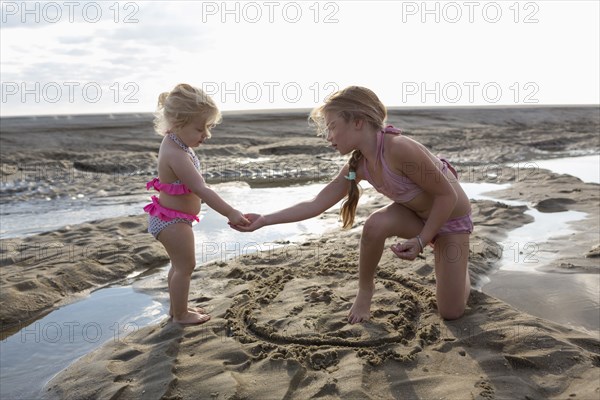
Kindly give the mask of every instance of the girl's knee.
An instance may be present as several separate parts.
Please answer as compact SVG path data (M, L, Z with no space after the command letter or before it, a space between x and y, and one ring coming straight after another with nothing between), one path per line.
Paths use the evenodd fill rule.
M438 312L443 319L448 320L455 320L461 318L464 314L470 293L470 285L457 289L450 292L439 291L439 286L436 296Z
M372 214L366 221L362 231L361 237L361 241L369 242L374 241L383 240L387 239L382 235L382 230L380 224L378 224L378 216Z
M195 260L194 262L187 263L183 264L176 264L176 265L172 263L173 273L183 274L190 275L192 274L196 266Z
M455 320L461 318L464 314L465 310L465 306L455 306L457 307L447 308L440 308L439 311L440 316L445 320Z

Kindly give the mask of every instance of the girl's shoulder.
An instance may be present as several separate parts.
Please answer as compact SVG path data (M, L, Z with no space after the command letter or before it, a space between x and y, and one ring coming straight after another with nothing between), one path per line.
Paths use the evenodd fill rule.
M165 135L162 140L159 151L171 152L175 151L176 152L181 149L177 144L166 135Z
M403 135L387 135L383 137L385 141L384 146L385 152L395 157L404 155L408 152L409 154L422 146L419 142L407 136Z
M399 169L411 162L418 162L423 157L427 157L427 151L426 147L417 141L409 137L402 135L393 135L386 142L385 153L384 155L389 164Z
M163 159L168 158L176 157L180 155L179 151L181 150L175 143L166 136L165 136L162 141L159 148L159 157Z

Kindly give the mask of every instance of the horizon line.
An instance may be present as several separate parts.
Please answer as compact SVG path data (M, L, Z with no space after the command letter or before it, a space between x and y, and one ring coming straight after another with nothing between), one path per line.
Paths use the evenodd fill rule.
M394 106L386 107L387 110L433 109L504 109L509 108L513 109L526 108L579 108L600 107L600 103L596 104L590 103L585 103L581 104L520 104L498 105L422 105L400 106ZM0 119L7 118L26 118L49 117L72 117L87 116L118 115L153 114L155 111L127 111L123 112L109 112L87 113L31 114L0 115ZM225 110L220 111L223 115L232 114L241 114L264 113L275 112L273 113L294 112L306 112L311 110L316 107L303 107L301 108L275 108L253 109Z

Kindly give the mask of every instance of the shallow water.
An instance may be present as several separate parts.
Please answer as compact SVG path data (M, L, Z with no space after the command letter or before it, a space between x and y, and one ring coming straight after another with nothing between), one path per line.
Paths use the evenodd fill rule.
M562 158L546 160L534 160L519 164L519 168L538 168L547 169L560 174L567 174L577 177L587 183L600 183L600 154L595 154L586 156Z
M145 204L149 203L147 195L90 198L80 195L73 198L46 200L41 199L25 201L6 203L0 205L0 212L2 216L2 225L0 231L0 239L29 236L35 234L56 230L67 225L74 225L105 218L138 214Z
M484 276L476 289L500 299L515 307L532 315L554 321L597 336L600 329L600 276L596 273L542 272L538 268L548 265L559 256L558 252L550 247L548 240L569 235L575 232L572 228L573 224L586 218L588 214L572 211L546 214L530 208L526 213L534 217L535 221L508 232L508 238L501 242L502 255L497 264L498 271L489 276Z
M561 254L549 244L549 240L566 236L564 243L568 243L568 236L576 231L572 228L577 222L587 218L588 214L575 211L570 211L551 213L543 213L531 208L525 212L533 217L535 221L508 232L508 238L499 243L502 249L502 255L497 264L498 272L483 278L477 288L485 293L500 299L515 307L532 315L550 320L597 336L600 329L600 276L596 273L543 272L539 268L548 265Z
M530 272L535 273L538 266L546 265L558 257L558 253L548 245L548 240L553 238L566 236L576 232L572 227L572 223L586 219L588 214L582 212L570 211L551 213L542 213L534 209L530 209L524 213L530 215L534 218L534 223L527 224L509 232L510 239L499 242L503 250L499 266L502 271Z
M29 399L38 398L43 385L61 370L66 368L74 360L90 352L104 343L111 340L117 341L144 326L158 322L164 317L164 306L159 302L144 294L137 293L129 285L98 290L84 300L73 303L54 311L10 337L0 342L0 368L1 374L0 399Z
M525 213L533 217L535 221L508 232L508 238L499 243L502 248L502 256L498 263L498 271L494 274L484 278L478 288L484 292L500 299L515 307L532 315L550 320L597 336L600 330L600 276L596 273L568 273L540 271L539 269L557 258L559 254L555 249L551 249L548 240L567 236L575 232L573 227L576 222L586 219L588 214L575 211L544 213L530 207ZM522 164L528 167L547 169L557 173L573 175L587 183L600 183L600 155L596 155L549 160L533 161ZM509 205L528 205L521 201L498 200ZM493 192L483 196L492 200Z
M541 273L506 271L501 269L490 277L490 282L482 288L483 292L502 300L514 307L531 315L553 321L576 330L585 332L598 339L600 326L600 301L599 297L600 289L600 275L575 273L571 274L553 273Z
M157 287L165 278L168 266L149 276L125 279L120 286L112 286L95 291L85 298L56 310L0 343L0 398L38 398L44 385L57 373L78 358L110 340L118 340L126 334L166 317L167 292L153 297L135 290L135 287ZM539 247L519 248L515 244L539 243L551 237L549 231L568 234L571 222L584 218L586 214L571 212L544 214L532 209L526 212L534 217L535 221L509 233L509 238L501 244L506 250L500 263L499 278L507 274L514 274L515 284L509 287L503 286L505 295L497 291L492 294L525 311L565 324L597 331L600 323L589 314L598 311L599 303L589 299L598 297L598 284L578 274L559 275L554 279L551 274L535 272L526 262L511 262L519 252L520 261L536 259L535 267L540 266L556 255ZM139 214L148 195L128 198L72 199L60 202L26 202L2 205L3 225L0 237L22 236L63 227L65 221L74 224L102 218ZM270 249L282 244L281 240L296 242L310 235L318 235L339 225L331 221L316 218L298 223L266 227L249 235L230 230L223 217L204 206L200 216L202 221L194 226L198 263L240 256L254 251ZM226 200L248 212L264 212L284 207L303 199L310 199L322 189L323 183L296 187L253 189L243 184L227 184L218 186L218 191ZM463 187L470 198L496 200L512 205L523 205L518 201L497 200L485 193L508 188L509 184L464 183ZM519 274L538 273L542 293L538 293L519 286ZM48 207L50 203L57 218L43 221L29 217L41 207ZM570 310L579 307L580 312L570 312L559 318L551 311L562 307ZM513 294L515 290L522 290L520 297ZM483 290L492 289L489 283ZM364 188L370 185L361 183ZM364 195L361 201L368 200Z

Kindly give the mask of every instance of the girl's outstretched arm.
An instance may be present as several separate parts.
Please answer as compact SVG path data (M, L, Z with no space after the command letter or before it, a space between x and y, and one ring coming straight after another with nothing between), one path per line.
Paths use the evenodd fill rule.
M340 201L348 192L350 182L344 177L348 174L349 166L345 165L340 171L336 177L312 199L298 203L292 206L266 215L252 214L246 214L246 217L251 221L251 225L247 226L232 226L235 230L246 232L250 232L267 225L295 222L305 220L319 215Z

